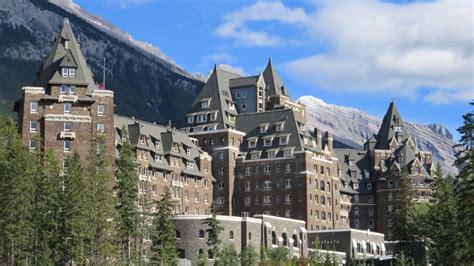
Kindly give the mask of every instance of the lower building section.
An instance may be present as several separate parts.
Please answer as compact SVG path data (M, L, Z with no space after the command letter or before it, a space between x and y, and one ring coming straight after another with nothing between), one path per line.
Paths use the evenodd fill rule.
M220 238L222 242L222 247L229 245L233 245L238 255L249 245L253 246L260 257L260 250L273 250L283 246L288 248L290 257L308 256L308 244L307 234L304 221L265 215L257 215L253 217L219 216L216 217L223 229L220 234ZM177 247L181 259L185 259L191 261L194 266L198 262L200 253L204 253L210 261L214 260L214 254L211 253L206 243L208 238L207 225L204 221L211 216L208 215L177 215L174 219L176 225Z

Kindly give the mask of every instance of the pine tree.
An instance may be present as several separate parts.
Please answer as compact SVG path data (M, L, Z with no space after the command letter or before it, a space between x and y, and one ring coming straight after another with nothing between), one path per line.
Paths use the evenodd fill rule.
M58 219L59 205L60 201L59 196L61 192L61 170L58 159L55 153L50 150L44 155L38 152L38 156L43 158L37 158L37 166L39 170L35 182L36 190L34 212L35 238L35 265L48 265L53 264L56 251L58 232Z
M211 217L207 218L204 220L204 224L208 227L206 230L208 234L208 238L206 243L210 250L210 251L214 257L216 264L218 264L219 256L219 252L220 248L221 240L219 239L221 231L223 230L223 227L219 224L221 223L217 220L216 211L215 213L214 203L210 206Z
M0 144L0 207L0 240L2 244L1 254L2 258L0 264L25 264L32 263L32 255L34 243L34 226L33 221L35 188L34 183L36 174L34 160L35 155L29 151L24 144L13 121L1 119L0 124L1 131Z
M129 266L132 262L132 253L134 253L132 242L137 233L137 212L138 190L137 192L138 176L135 167L134 158L135 158L133 149L128 138L128 131L126 127L122 128L123 142L120 151L120 156L117 162L117 170L116 175L117 183L116 188L117 196L118 228L118 232L122 247L122 258Z
M238 265L238 258L236 250L235 251L235 246L231 243L227 243L224 247L220 253L219 258L220 258L219 265L226 265L233 266Z
M312 246L313 251L310 252L309 257L310 255L310 260L312 265L322 265L324 262L324 254L319 250L322 250L322 246L319 237L315 237L317 238L313 241Z
M145 245L146 238L147 238L149 233L153 227L153 209L156 203L152 198L149 188L147 188L145 193L142 194L141 202L141 206L138 225L138 238L137 242L138 264L141 265L145 257L147 257L148 250Z
M247 245L239 256L240 256L240 259L242 266L254 266L258 265L259 259L258 261L258 256L257 252L255 248L252 244L248 244L250 245Z
M152 251L152 263L156 265L177 265L178 255L176 249L176 232L175 225L172 219L174 214L173 211L173 205L170 191L166 186L162 198L158 204L158 211L155 215L153 223L152 242L151 253Z
M458 197L458 202L459 210L458 217L459 225L458 230L461 230L462 234L459 234L458 240L457 251L458 256L461 258L463 263L471 263L474 259L474 205L472 204L474 201L474 112L472 111L464 115L463 114L464 124L458 130L461 136L460 143L457 147L459 151L457 155L456 165L460 171L456 179L457 183L456 190ZM469 104L474 107L474 100Z
M392 225L392 240L398 241L395 250L397 255L402 249L406 252L409 251L412 246L414 240L412 236L410 221L411 217L410 217L412 206L412 190L413 192L412 182L406 170L407 169L402 169L401 175L398 181L398 189L395 198L393 211L389 215L390 222Z
M58 220L59 226L58 243L59 254L58 258L60 264L81 263L85 263L85 247L84 243L87 235L87 204L86 195L87 195L84 169L83 169L80 156L75 152L67 158L67 167L63 176L62 184L63 188L60 195L60 208Z
M434 193L429 208L427 219L422 219L419 223L419 227L426 228L427 232L426 233L431 243L429 246L430 253L433 260L436 264L443 265L456 264L457 258L455 258L457 242L459 232L457 232L457 199L455 193L455 181L451 176L445 177L440 166L437 165L435 180L433 189Z
M115 250L114 244L115 240L115 233L113 221L116 220L116 214L114 209L113 194L114 174L113 176L111 156L107 150L105 136L101 135L93 140L87 162L86 186L87 196L87 236L86 240L85 253L90 263L97 265L101 265L105 264L111 260Z

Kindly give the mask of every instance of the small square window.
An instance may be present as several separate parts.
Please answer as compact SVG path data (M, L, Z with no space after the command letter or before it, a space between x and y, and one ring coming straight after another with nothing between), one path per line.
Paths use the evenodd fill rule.
M98 110L97 112L99 116L103 116L105 113L105 105L101 104L98 105Z
M36 121L30 121L30 132L37 132L38 130L38 122Z
M65 140L64 143L64 151L67 152L71 151L72 142L68 140Z
M38 102L30 102L30 113L37 113L38 109Z
M72 104L70 103L65 103L64 106L64 113L67 114L71 113L72 108Z
M105 131L105 124L101 123L98 123L97 126L97 132L102 133L106 132Z
M64 125L64 131L66 132L70 132L72 129L72 123L68 122L65 122Z

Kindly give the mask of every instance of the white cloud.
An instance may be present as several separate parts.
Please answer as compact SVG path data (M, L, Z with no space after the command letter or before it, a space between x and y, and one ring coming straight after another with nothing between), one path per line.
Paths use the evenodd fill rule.
M114 6L125 9L133 6L141 5L150 3L156 0L105 0L105 4L109 6Z
M424 100L438 104L450 103L474 99L474 93L473 8L470 0L445 0L399 4L370 0L351 1L343 0L320 1L316 0L314 10L306 11L300 8L290 8L279 2L259 2L225 16L225 24L217 29L218 36L234 39L240 44L259 46L274 46L293 37L273 35L268 32L253 30L250 22L263 21L295 26L295 33L299 30L307 35L307 41L311 43L323 44L327 49L311 56L294 60L284 64L284 70L298 81L324 89L343 92L372 93L389 93L396 96L415 97L420 88L430 88Z
M239 45L250 46L257 46L270 47L289 42L296 42L293 40L288 40L280 36L263 31L253 30L249 28L247 24L257 21L276 21L280 23L296 25L309 23L309 18L302 8L289 8L285 6L280 2L258 2L250 6L245 7L238 11L226 15L224 18L225 23L216 29L216 34L221 37L234 39Z
M474 98L474 65L472 25L473 10L471 2L462 0L456 1L443 0L435 2L414 3L401 5L370 0L364 1L341 1L325 2L314 15L308 31L313 39L327 43L330 48L324 53L292 61L286 65L286 71L304 82L329 90L381 93L387 92L391 94L414 97L421 86L432 88L424 100L438 104L450 103L460 101L468 101Z

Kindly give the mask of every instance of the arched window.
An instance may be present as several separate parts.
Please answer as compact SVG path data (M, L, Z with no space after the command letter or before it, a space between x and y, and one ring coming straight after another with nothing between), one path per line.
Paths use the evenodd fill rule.
M327 182L327 190L330 191L331 191L331 187L330 182Z
M205 237L205 233L204 230L200 229L199 232L199 238L204 238Z
M326 198L323 196L321 196L320 201L321 205L325 205L326 203Z
M294 233L292 237L293 241L293 247L298 247L298 239L296 235Z
M288 246L288 242L287 235L284 233L282 233L283 244L284 246Z
M277 245L277 239L276 234L273 230L272 233L272 243L273 245Z
M229 231L229 239L232 239L233 241L234 237L234 232L233 231Z
M320 184L320 190L323 191L325 190L325 185L324 181L321 181Z

